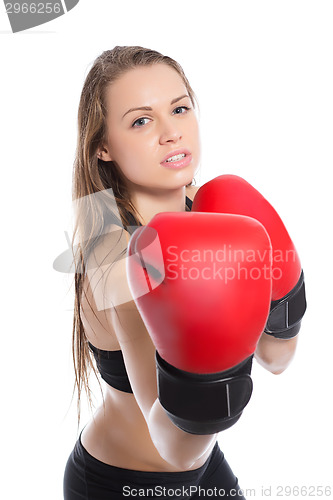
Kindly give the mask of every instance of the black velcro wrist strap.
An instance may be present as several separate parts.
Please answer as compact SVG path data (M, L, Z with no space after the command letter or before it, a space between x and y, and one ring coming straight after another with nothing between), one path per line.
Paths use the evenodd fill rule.
M284 298L272 302L268 319L264 332L277 338L286 339L290 339L297 335L300 329L300 322L306 310L306 302L304 278L304 274L302 270L298 283Z
M253 356L249 358L234 368L224 372L209 374L194 374L177 369L168 363L156 352L156 357L159 401L173 423L186 432L194 434L213 434L231 427L240 417L252 394L252 380L250 376Z

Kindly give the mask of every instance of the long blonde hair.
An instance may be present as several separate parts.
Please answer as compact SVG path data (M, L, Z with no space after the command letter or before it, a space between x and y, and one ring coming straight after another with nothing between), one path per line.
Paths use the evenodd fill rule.
M74 279L75 287L75 295L72 337L72 352L75 376L73 396L76 388L78 392L77 406L78 426L80 422L82 389L84 388L91 408L91 393L88 382L91 369L97 374L90 352L81 317L81 300L87 260L109 220L112 202L107 190L111 188L113 193L113 203L116 202L118 214L124 227L129 223L129 216L139 225L138 215L130 199L122 173L115 163L103 161L97 158L97 150L105 140L106 126L106 108L105 99L106 89L117 79L126 72L136 67L164 63L175 69L182 79L194 107L196 101L194 93L180 65L174 60L156 51L137 46L117 46L111 50L104 51L94 62L85 80L78 109L78 136L76 154L74 163L72 196L76 204L72 249L74 255L75 273ZM99 196L87 196L99 192Z

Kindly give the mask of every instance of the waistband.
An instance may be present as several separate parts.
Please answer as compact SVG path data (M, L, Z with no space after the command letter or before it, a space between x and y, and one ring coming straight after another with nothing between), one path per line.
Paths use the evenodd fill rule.
M107 464L95 458L83 447L81 439L82 430L73 450L76 467L82 470L88 483L94 483L99 486L103 485L108 488L122 492L124 487L133 488L154 488L158 487L175 488L180 486L184 487L199 484L208 469L212 468L214 469L224 460L224 456L217 443L215 445L210 455L202 466L194 470L173 472L139 471L131 469L127 469Z

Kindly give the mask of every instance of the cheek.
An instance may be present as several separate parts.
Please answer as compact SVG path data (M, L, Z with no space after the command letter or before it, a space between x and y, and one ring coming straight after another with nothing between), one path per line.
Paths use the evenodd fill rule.
M194 132L196 135L198 141L199 139L200 132L199 129L199 124L197 120L195 120L194 127Z
M126 177L134 179L145 171L149 162L152 157L152 152L153 146L147 139L142 137L138 134L133 134L129 136L123 136L113 139L114 148L111 144L112 158L115 161Z
M194 139L192 140L198 140L199 134L199 124L197 119L195 115L192 115L191 119L189 120L188 121L186 125L188 134Z
M193 146L199 156L200 154L200 148L201 150L200 141L200 134L198 122L195 119L191 125L190 129L189 131L193 142Z
M122 133L117 134L113 134L110 142L110 146L112 159L120 165L124 162L128 162L137 152L137 147L135 139L129 135Z

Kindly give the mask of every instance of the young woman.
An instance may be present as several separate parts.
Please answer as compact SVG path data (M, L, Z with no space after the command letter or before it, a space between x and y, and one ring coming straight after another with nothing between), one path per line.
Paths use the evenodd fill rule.
M73 181L73 197L77 203L76 236L78 240L76 260L75 289L76 296L73 335L73 351L79 402L83 386L89 396L88 377L91 367L95 372L93 357L106 384L103 405L95 412L93 420L84 427L67 462L64 478L64 500L88 499L92 500L124 498L128 496L146 496L152 498L199 498L199 488L232 495L243 499L237 480L217 444L217 434L197 435L182 431L168 418L157 397L155 349L129 289L126 274L126 248L135 226L146 225L159 212L187 212L198 189L193 183L200 157L200 144L194 93L180 65L172 59L157 52L139 47L117 47L98 56L85 81L79 106L78 125L78 142ZM263 366L274 373L282 372L293 357L297 337L286 341L262 334L255 356ZM171 162L177 163L178 168L170 167Z

